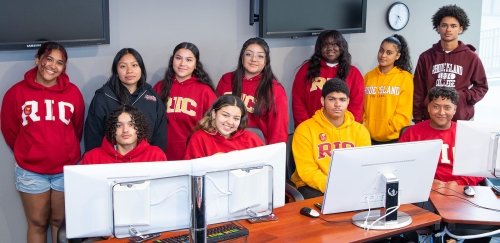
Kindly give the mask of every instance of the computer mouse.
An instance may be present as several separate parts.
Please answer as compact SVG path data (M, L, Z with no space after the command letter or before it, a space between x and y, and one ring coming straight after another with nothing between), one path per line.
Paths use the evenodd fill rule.
M471 186L465 186L464 189L464 194L469 197L473 197L475 195L475 191L473 187Z
M301 207L300 214L313 218L316 218L320 216L319 212L311 208L307 207L303 207L302 209Z

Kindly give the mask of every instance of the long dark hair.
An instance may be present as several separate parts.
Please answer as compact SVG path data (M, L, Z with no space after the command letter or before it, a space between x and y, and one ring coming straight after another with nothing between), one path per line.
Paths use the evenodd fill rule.
M393 35L388 37L383 40L382 43L387 42L396 45L397 49L397 50L400 54L400 55L399 59L395 61L394 66L398 67L403 70L405 70L411 73L412 71L412 66L410 54L408 45L404 37L400 35L396 34Z
M331 38L338 46L340 50L340 55L338 59L338 71L336 75L339 79L346 80L350 70L351 64L351 55L348 50L348 43L340 32L336 30L327 30L322 32L321 32L317 38L315 46L315 50L309 61L310 62L307 73L307 80L311 81L320 74L320 61L323 59L322 54L322 49L328 42Z
M129 100L130 93L128 89L123 85L119 78L118 73L118 64L121 58L127 54L133 55L137 62L141 70L141 76L137 84L138 89L143 86L146 82L146 69L142 58L138 51L132 48L123 48L116 54L111 68L112 74L107 82L111 88L113 92L117 97L121 104L127 104Z
M193 72L193 76L195 76L198 80L200 82L207 85L215 92L214 86L212 80L204 69L202 64L200 60L200 54L199 50L195 44L187 42L182 42L175 47L171 56L170 57L168 66L164 77L162 81L162 89L159 95L163 101L167 101L172 85L173 81L175 77L175 73L173 67L173 60L176 52L180 49L186 49L191 51L195 57L196 61L196 66Z
M254 115L258 116L267 114L270 110L275 108L273 86L272 88L273 80L277 79L273 73L271 67L270 52L268 44L266 43L264 39L255 37L247 40L243 45L240 52L237 69L234 71L234 75L232 83L232 94L241 97L242 90L243 80L245 73L245 69L243 65L243 61L245 50L252 44L256 44L263 48L265 53L265 64L264 68L261 73L261 78L258 86L255 93L255 97L256 103L254 107Z

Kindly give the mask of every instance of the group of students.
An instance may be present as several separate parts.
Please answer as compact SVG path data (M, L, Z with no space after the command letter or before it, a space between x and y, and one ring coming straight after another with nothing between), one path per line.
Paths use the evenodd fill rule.
M296 129L293 138L292 147L296 168L291 180L306 199L324 194L331 156L331 151L335 149L389 143L439 139L444 142L435 177L435 184L456 183L462 185L477 185L483 178L452 175L456 128L455 120L471 120L474 115L474 104L484 97L488 89L486 74L474 48L459 41L458 36L469 27L469 20L464 10L456 5L448 5L440 8L432 17L433 26L440 36L440 40L419 57L414 76L410 73L412 69L407 41L400 35L389 36L381 42L377 57L379 65L367 73L362 77L358 70L351 64L346 41L338 31L324 31L318 37L313 55L298 71L293 84L292 105ZM308 100L303 97L314 97ZM403 128L410 127L403 132ZM412 119L415 125L411 126Z
M54 42L46 42L39 49L35 57L36 66L25 74L24 79L13 86L4 96L1 113L1 129L7 144L13 150L16 163L16 188L20 193L28 223L28 242L45 242L48 224L54 236L64 216L63 165L127 162L192 159L235 150L288 141L288 100L284 89L272 72L269 46L262 38L251 38L244 43L241 49L236 70L223 75L216 88L202 65L198 48L193 43L183 42L175 47L169 60L165 76L152 87L146 81L146 69L140 53L130 47L119 51L114 58L109 79L93 96L84 124L85 105L81 93L65 73L67 54L63 46ZM297 169L291 179L306 197L321 195L324 190L332 149L398 141L400 129L410 124L412 115L415 122L431 117L430 127L436 129L431 121L443 120L442 112L458 110L456 118L469 119L474 115L470 107L484 96L487 90L486 78L480 61L472 48L458 41L458 35L470 25L464 11L455 5L441 7L433 17L434 28L440 33L442 40L421 55L413 78L408 46L405 39L399 35L393 35L383 40L377 55L379 65L363 77L358 69L352 65L347 42L339 31L332 30L324 31L318 36L313 55L297 71L292 89L292 110L296 128L292 145ZM440 105L436 117L430 110L436 102L445 100L452 104ZM246 127L257 128L263 133L264 141L252 132L246 131ZM429 89L438 93L425 101L425 95ZM80 142L84 135L85 151L81 159ZM446 120L453 129L454 124L447 112ZM415 138L417 135L405 135L407 140L428 138ZM408 134L418 131L415 126L408 130ZM456 93L457 100L446 92Z
M7 144L15 154L16 188L20 193L28 223L28 242L45 242L48 225L55 236L64 215L64 186L63 169L64 165L153 161L180 160L208 156L218 153L249 148L263 145L264 141L254 133L244 129L249 126L261 129L266 143L286 142L288 135L288 111L286 94L282 85L277 82L270 65L269 48L264 39L252 38L244 43L236 70L224 75L216 88L203 68L197 47L191 43L183 42L175 47L169 62L164 78L152 87L146 81L146 70L141 55L133 48L124 48L117 53L113 61L111 75L105 84L97 90L91 102L84 123L85 105L78 87L71 83L66 72L67 53L63 46L55 42L44 42L35 55L36 66L27 72L22 80L9 89L3 98L1 114L1 129ZM80 143L83 135L85 150L81 158Z

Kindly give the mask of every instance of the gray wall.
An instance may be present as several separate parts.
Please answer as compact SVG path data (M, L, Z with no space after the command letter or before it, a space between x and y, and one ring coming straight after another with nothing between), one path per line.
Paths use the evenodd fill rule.
M143 1L129 0L111 0L110 5L111 44L101 46L68 48L69 60L67 71L72 81L81 88L87 107L95 90L103 84L109 75L113 57L118 50L124 47L134 47L142 54L146 64L149 83L153 84L163 76L166 64L174 46L183 41L189 41L195 43L201 51L201 60L216 83L222 74L235 68L240 47L247 38L258 36L258 25L248 26L249 1L237 0L187 0L181 1L147 0ZM432 28L430 17L442 5L456 3L467 11L472 23L469 30L464 33L461 39L479 48L479 41L481 10L481 1L459 0L423 0L415 1L403 0L411 10L410 22L404 30L399 32L409 40L413 62L415 65L419 54L438 40L439 36ZM0 226L1 242L21 242L25 239L26 225L23 211L19 197L14 187L13 166L13 155L1 136L0 141L0 153L2 157L0 164ZM364 74L377 65L376 55L381 40L394 33L385 24L385 13L388 6L395 1L377 0L369 0L367 14L367 33L344 35L349 43L354 65ZM312 54L315 37L295 39L267 39L271 49L272 69L290 94L293 78L297 67ZM2 97L8 88L23 77L24 72L34 65L34 50L22 51L0 51L0 96Z

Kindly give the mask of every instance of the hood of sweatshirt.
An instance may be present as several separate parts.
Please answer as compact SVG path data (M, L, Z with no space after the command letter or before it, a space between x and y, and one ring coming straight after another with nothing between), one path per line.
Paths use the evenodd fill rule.
M47 87L40 84L36 82L36 78L38 70L38 69L39 68L35 67L25 73L24 78L24 82L30 87L34 89L41 90L46 90L52 92L60 92L64 91L68 87L70 83L68 75L64 72L60 74L60 75L57 79L57 83L51 87Z
M116 95L111 88L111 84L107 81L101 88L96 91L96 94L100 93L111 99L115 100L116 102L120 103ZM144 95L147 91L149 84L145 83L145 84L139 87L137 87L136 91L129 96L129 104L133 105L136 101Z
M469 51L475 52L476 50L476 49L473 45L467 44L467 45L465 44L461 41L459 41L459 46L450 52L449 53L449 54L461 52L471 50ZM440 43L440 41L439 41L432 46L432 50L439 53L446 53L443 49Z
M342 130L347 129L352 125L355 120L353 114L347 110L345 111L344 116L344 121L342 125L338 127L333 126L327 118L323 112L323 108L316 111L312 118L323 128L326 130Z
M240 137L244 135L244 129L240 129L233 133L231 137L227 138L223 136L218 132L210 132L203 130L205 132L209 134L213 135L214 139L219 143L224 143L229 142L229 143L233 140L238 140L239 138Z
M109 155L111 157L116 158L117 161L126 162L136 161L134 159L144 153L149 146L149 144L146 139L144 139L140 142L137 145L137 146L126 154L125 155L121 155L118 151L115 150L114 145L109 142L107 138L104 138L102 142L102 147L105 153Z

